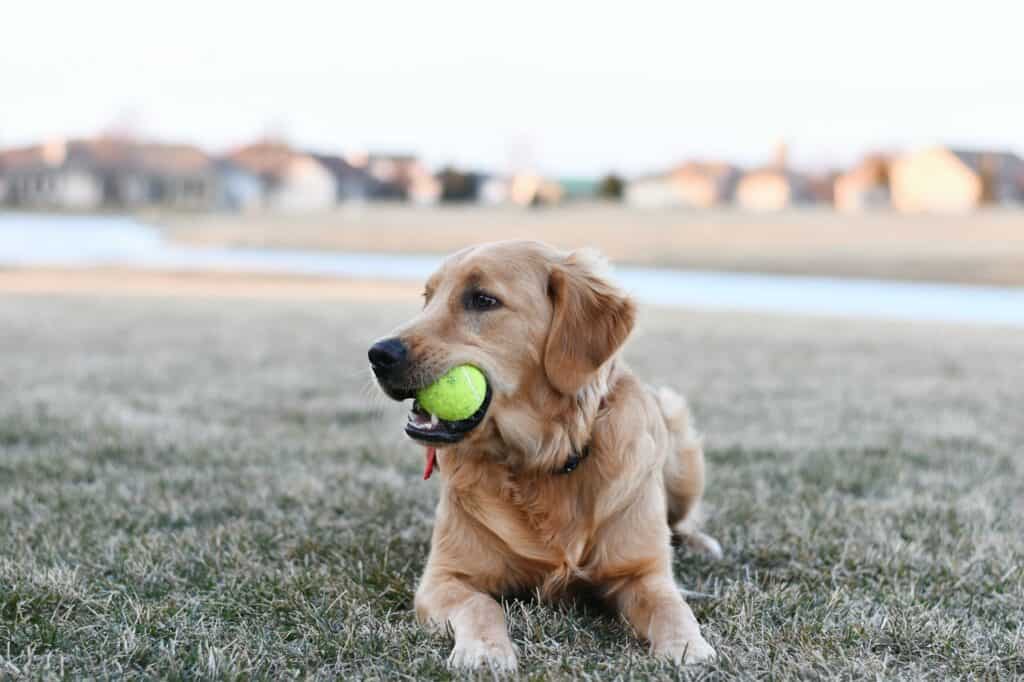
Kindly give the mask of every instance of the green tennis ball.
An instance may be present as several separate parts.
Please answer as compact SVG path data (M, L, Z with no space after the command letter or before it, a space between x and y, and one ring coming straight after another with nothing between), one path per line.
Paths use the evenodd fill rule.
M478 410L485 400L487 385L486 379L480 370L470 365L461 365L451 369L431 385L419 391L416 397L421 407L428 412L446 421L456 421L468 418Z

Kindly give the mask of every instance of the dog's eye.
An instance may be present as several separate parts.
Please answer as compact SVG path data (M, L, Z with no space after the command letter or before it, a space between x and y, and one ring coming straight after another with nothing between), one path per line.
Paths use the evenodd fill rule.
M501 302L497 298L480 291L469 291L465 298L465 306L468 310L483 311L494 309L500 306Z

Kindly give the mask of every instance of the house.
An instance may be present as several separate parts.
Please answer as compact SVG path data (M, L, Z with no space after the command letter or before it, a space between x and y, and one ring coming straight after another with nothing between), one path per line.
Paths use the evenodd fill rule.
M299 212L329 209L337 203L337 184L332 173L310 155L300 154L292 158L272 177L272 181L267 189L266 204L269 209L290 212Z
M93 139L54 140L42 145L2 153L7 203L27 208L89 211L104 206L123 209L154 206L178 210L206 210L216 207L220 180L213 162L204 152L192 146L134 142L125 139L102 137Z
M338 202L357 201L365 201L374 197L379 191L380 182L370 174L364 165L355 165L345 158L337 155L311 154L317 161L333 174L337 188L337 198Z
M564 197L564 189L560 183L545 178L535 173L527 172L514 173L509 180L508 191L508 196L512 203L522 206L537 206L558 204Z
M408 200L417 205L430 205L435 204L441 200L443 188L441 183L435 176L428 172L418 172L408 179L406 190L406 196Z
M336 204L338 196L338 185L333 173L312 155L295 150L283 143L266 141L252 144L236 150L227 156L227 160L236 166L260 178L263 184L263 207L272 210L290 212L303 212L329 209Z
M834 205L835 195L835 183L842 173L834 169L824 169L807 174L805 178L807 183L807 188L813 203L825 204L830 206Z
M524 206L550 205L569 199L569 193L575 187L580 193L577 198L583 198L591 195L585 182L567 187L565 182L548 179L533 173L517 173L510 176L494 175L476 171L462 172L447 167L437 174L442 187L441 200L445 202L474 202L486 205L498 205L508 203Z
M426 165L413 155L409 154L369 153L352 153L346 155L343 160L347 164L367 176L368 183L365 187L366 193L363 198L370 200L408 200L418 204L433 204L440 200L443 186Z
M635 206L659 208L674 207L691 207L706 208L725 203L732 198L740 173L736 167L724 162L690 161L666 173L640 178L629 183L625 190L625 201Z
M9 185L8 181L4 173L4 160L6 152L0 150L0 206L3 206L7 201Z
M761 212L770 211L778 211L797 204L810 203L814 202L814 194L808 178L778 165L774 165L745 173L736 185L735 200L740 207L748 210Z
M216 163L206 153L194 146L181 144L145 143L132 146L128 166L121 171L124 176L134 178L141 188L137 195L139 204L172 210L195 211L213 210L221 204L222 180Z
M730 164L722 162L713 162L691 161L679 167L672 173L684 206L707 208L725 203L731 200L735 191L740 175L739 169Z
M888 206L890 202L890 187L889 176L890 158L881 154L873 154L867 156L851 169L837 177L833 184L833 202L838 211L853 212Z
M1024 200L1024 189L1021 184L1024 177L1024 160L1009 152L953 149L939 146L907 153L894 160L890 168L890 180L893 206L903 212L965 212L984 204L997 204Z
M252 172L228 159L218 159L215 164L220 180L220 193L218 208L230 211L249 212L262 208L264 201L264 183L259 174Z
M434 204L441 200L443 189L442 183L421 160L410 154L369 154L367 164L369 171L379 182L374 198L408 200L419 205Z
M102 202L105 206L123 209L131 209L144 206L149 202L150 195L148 178L139 172L133 160L136 143L130 139L117 137L101 137L92 139L73 141L67 145L69 163L78 162L89 169L102 183Z
M506 177L493 175L484 178L478 190L478 201L486 205L498 205L508 202L510 199L511 181Z
M366 167L371 176L379 182L375 198L380 199L405 199L409 197L410 190L418 183L423 184L434 184L426 179L433 178L433 174L412 154L383 154L379 153L367 155Z
M674 207L682 205L682 200L676 183L670 172L637 177L627 183L623 196L626 203L632 206L642 208L661 208Z
M3 196L4 203L18 207L36 209L83 211L94 210L102 204L104 197L103 180L94 165L80 153L80 149L71 146L63 140L55 140L44 144L0 152L0 173L2 173L4 189Z

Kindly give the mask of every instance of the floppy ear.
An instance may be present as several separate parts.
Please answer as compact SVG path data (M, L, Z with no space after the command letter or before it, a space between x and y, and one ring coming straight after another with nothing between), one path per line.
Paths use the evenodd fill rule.
M635 305L631 299L599 273L606 267L604 260L596 251L580 250L570 254L563 260L553 264L549 279L548 290L553 302L553 315L545 346L544 367L549 381L560 393L573 396L586 384L592 374L620 348L633 328L635 320Z

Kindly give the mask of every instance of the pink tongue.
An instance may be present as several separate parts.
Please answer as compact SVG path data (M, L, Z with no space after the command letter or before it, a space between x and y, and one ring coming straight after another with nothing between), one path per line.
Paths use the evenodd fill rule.
M425 452L426 462L423 479L428 480L431 476L436 463L436 448L432 447L427 447Z

